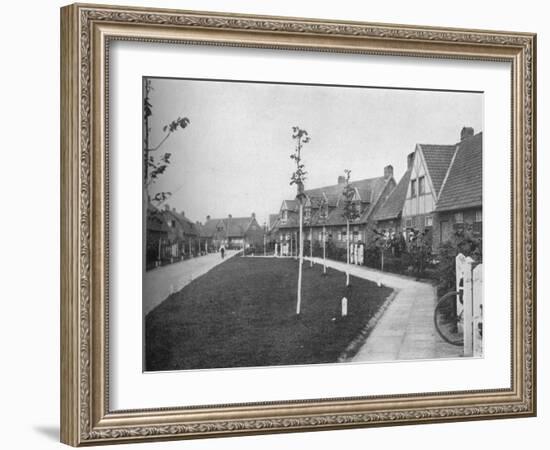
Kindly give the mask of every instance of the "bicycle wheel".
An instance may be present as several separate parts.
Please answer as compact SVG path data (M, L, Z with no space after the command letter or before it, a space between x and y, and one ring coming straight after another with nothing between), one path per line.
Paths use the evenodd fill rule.
M434 321L435 329L445 342L457 346L463 346L463 332L461 324L462 320L462 312L457 315L456 302L456 297L461 294L458 292L449 292L442 297L438 302L434 311Z

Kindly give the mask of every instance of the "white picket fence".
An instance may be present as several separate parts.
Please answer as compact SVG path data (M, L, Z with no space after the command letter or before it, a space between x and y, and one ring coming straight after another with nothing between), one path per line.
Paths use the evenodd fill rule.
M470 356L479 357L483 356L483 341L482 337L483 317L483 265L479 264L474 267L474 260L459 253L456 258L456 283L457 291L462 291L462 303L457 299L457 314L462 314L463 318L464 350L464 356Z

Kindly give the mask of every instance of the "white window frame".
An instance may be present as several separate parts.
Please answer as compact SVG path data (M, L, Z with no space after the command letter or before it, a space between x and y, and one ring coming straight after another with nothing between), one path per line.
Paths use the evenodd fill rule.
M483 217L482 210L476 210L475 213L475 222L478 223L482 222L483 221Z
M454 215L454 217L455 223L459 224L463 224L464 222L464 216L463 212L456 212Z

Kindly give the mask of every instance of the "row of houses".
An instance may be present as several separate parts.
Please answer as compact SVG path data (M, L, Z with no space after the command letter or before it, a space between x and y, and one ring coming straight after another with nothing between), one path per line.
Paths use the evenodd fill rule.
M360 217L350 225L350 242L368 243L374 233L402 233L431 232L433 247L435 251L440 243L449 239L454 230L469 224L476 233L482 234L482 133L475 134L473 128L465 127L461 129L459 142L449 145L417 144L413 152L407 156L407 168L397 183L391 165L384 167L383 174L379 177L354 181L350 183L354 190L353 201ZM343 191L346 178L339 176L336 184L305 191L304 215L304 238L310 242L323 241L323 229L326 234L325 238L338 246L345 246L347 241ZM279 212L269 216L269 237L276 242L291 242L297 238L298 224L298 201L293 199L283 201Z
M263 244L265 230L258 223L253 212L250 217L240 217L212 218L207 215L205 223L190 220L183 211L179 212L167 205L162 208L157 208L150 203L148 207L146 240L147 244L146 261L148 269L167 263L216 251L223 245L227 248L247 248L251 246L257 247Z

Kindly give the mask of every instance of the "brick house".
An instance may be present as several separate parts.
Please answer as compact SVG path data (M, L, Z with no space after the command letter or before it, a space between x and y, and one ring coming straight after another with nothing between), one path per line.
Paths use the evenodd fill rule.
M339 176L336 184L323 187L305 190L304 217L304 240L311 242L323 242L323 226L325 226L327 242L331 242L338 247L345 247L347 240L346 220L344 216L344 203L343 192L345 185L345 176ZM359 213L359 218L350 224L350 242L367 242L373 223L373 216L383 201L396 185L393 175L393 167L389 165L384 168L384 176L354 181L350 183L354 190L353 202ZM296 248L299 226L299 203L294 199L282 201L277 221L273 220L273 225L270 229L271 236L276 242L285 243L291 243L292 247Z
M473 135L473 129L457 146L456 152L446 177L443 183L435 211L433 237L435 249L440 243L449 239L453 231L469 225L478 236L482 236L482 132Z
M246 248L252 246L258 247L263 246L264 234L264 228L257 222L255 212L248 217L234 217L230 215L226 218L213 218L207 216L206 221L201 228L201 236L211 241L215 248L219 248L222 244L227 248Z
M196 256L199 252L199 245L200 231L196 223L187 218L183 211L177 212L175 208L171 209L169 205L166 205L162 213L166 225L168 229L167 237L171 247L171 257L176 258L187 255Z
M178 212L167 205L162 209L156 207L149 203L147 213L146 228L146 266L150 268L166 262L170 262L188 256L194 256L198 254L199 250L199 226L184 216L186 215L182 212Z
M374 217L378 231L401 231L412 230L431 233L432 238L432 247L435 252L440 243L450 238L452 231L467 224L471 224L476 232L482 234L482 132L475 134L471 127L462 127L459 143L449 145L417 144L414 152L407 156L407 170L396 187L384 201Z

